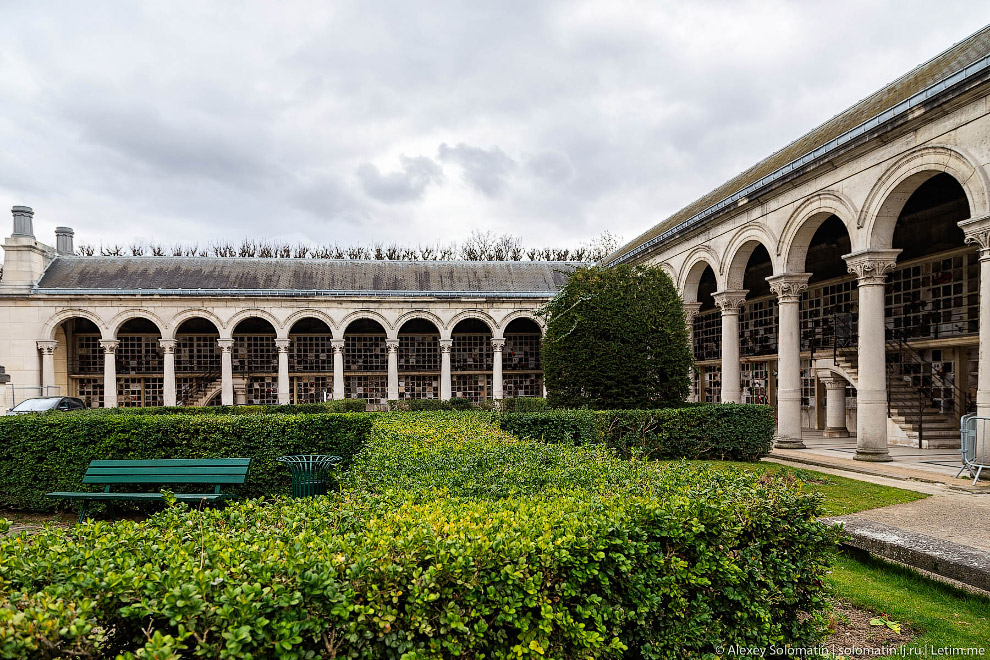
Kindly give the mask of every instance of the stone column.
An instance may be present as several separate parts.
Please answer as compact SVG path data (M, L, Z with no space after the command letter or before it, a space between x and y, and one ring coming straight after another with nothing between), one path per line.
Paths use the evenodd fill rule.
M287 338L285 339L275 339L275 343L278 353L277 401L281 405L291 404L290 391L289 364L289 349L291 340Z
M887 447L887 397L885 312L884 299L886 275L894 268L899 249L880 249L857 251L843 256L849 271L857 275L859 301L858 306L859 336L858 340L857 427L857 445L856 460L879 462L891 460Z
M37 348L41 353L42 359L41 396L45 396L49 395L50 389L56 387L54 359L54 354L58 346L58 342L54 340L37 341ZM55 391L51 390L52 394Z
M176 391L175 362L175 348L178 340L170 339L159 339L159 343L163 353L163 405L168 406L175 406L177 402Z
M0 415L5 415L8 409L7 386L11 379L10 375L6 373L4 367L0 365Z
M397 353L399 345L399 339L386 339L387 355L387 398L390 400L399 400L398 367L398 357Z
M345 399L344 371L344 358L343 354L345 342L345 339L332 339L331 343L333 351L333 399Z
M692 356L694 358L694 337L693 328L694 320L700 310L702 303L697 302L691 303L683 303L686 325L688 333L688 341ZM698 379L699 383L699 388L695 388L694 384L695 378L694 368L693 367L689 375L691 386L691 390L689 396L689 401L698 402L700 394L699 391L701 380L700 375Z
M502 400L504 396L503 369L503 351L505 343L504 338L492 338L491 343L493 350L493 400Z
M451 366L451 358L450 353L452 345L452 339L440 339L441 365L440 400L448 400L452 397Z
M104 408L113 408L117 407L117 386L115 356L116 350L119 344L118 340L101 340L100 343L104 351Z
M221 405L230 406L234 404L234 391L232 361L232 355L233 339L218 339L217 341L221 351Z
M823 432L823 438L838 438L849 437L849 432L846 425L846 393L847 380L832 372L819 373L819 379L824 383L826 390L826 427Z
M720 309L722 314L722 336L721 359L722 364L721 385L721 403L741 403L741 383L739 349L739 315L749 290L726 290L713 293L716 304Z
M802 439L801 424L800 334L800 324L799 313L801 295L808 287L809 273L796 273L794 274L783 274L766 278L772 291L777 295L779 307L777 385L776 395L777 405L777 430L775 438L775 446L782 449L805 449Z
M990 215L979 218L965 220L958 223L965 233L965 243L978 245L980 252L979 335L977 397L976 404L978 417L990 417ZM957 367L957 376L965 373L965 369Z

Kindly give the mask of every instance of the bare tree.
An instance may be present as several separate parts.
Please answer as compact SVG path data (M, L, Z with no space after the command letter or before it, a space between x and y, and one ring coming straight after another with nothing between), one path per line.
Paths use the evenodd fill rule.
M81 256L94 256L96 252L95 247L89 244L80 244L77 249L76 253Z

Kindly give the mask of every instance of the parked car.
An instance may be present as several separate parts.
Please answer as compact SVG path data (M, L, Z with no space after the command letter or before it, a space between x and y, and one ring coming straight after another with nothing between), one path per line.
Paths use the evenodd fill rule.
M7 412L8 415L14 415L40 412L78 410L88 408L80 398L55 396L53 397L38 397L26 399Z

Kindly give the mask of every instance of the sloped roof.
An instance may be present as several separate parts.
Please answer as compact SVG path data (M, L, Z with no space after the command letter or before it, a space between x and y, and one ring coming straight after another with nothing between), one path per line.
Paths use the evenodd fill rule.
M37 293L116 292L173 295L403 295L552 296L562 287L576 264L565 262L369 261L345 260L188 257L93 257L57 256L35 288Z
M979 31L884 87L738 175L658 224L614 252L606 261L621 259L629 252L771 174L834 140L840 136L976 62L990 55L990 25Z

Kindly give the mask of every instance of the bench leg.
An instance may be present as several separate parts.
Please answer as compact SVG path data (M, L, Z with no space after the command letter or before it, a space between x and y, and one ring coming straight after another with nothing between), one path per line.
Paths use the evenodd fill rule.
M87 500L83 500L78 519L78 524L82 524L84 521L86 512L87 504Z

